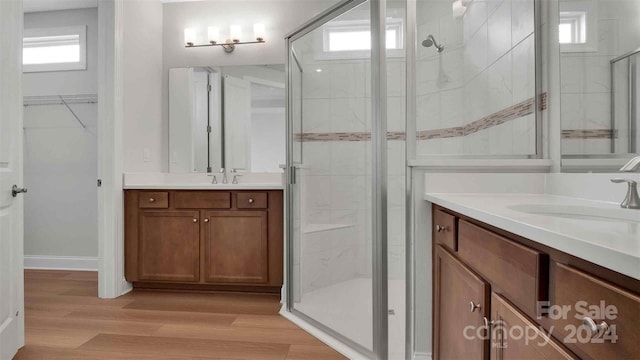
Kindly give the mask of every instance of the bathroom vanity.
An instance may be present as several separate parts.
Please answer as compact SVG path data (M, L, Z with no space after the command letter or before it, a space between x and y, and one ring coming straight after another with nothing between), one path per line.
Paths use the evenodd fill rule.
M640 216L636 219L628 211L624 216L630 215L629 221L615 223L621 230L608 230L606 221L548 217L517 212L518 207L508 205L522 201L515 196L458 194L427 194L426 199L432 202L433 275L434 359L640 359L640 282L639 278ZM559 198L542 195L530 195L528 201L550 203ZM573 209L587 209L577 199ZM601 232L591 230L590 226L605 226Z
M136 288L198 290L202 291L217 290L279 293L283 282L283 192L280 185L226 185L188 184L174 185L158 188L161 184L151 185L129 185L125 191L125 277Z

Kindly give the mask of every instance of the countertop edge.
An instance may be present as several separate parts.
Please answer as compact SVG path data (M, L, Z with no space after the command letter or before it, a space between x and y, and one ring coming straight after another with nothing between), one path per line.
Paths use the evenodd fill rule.
M474 208L438 197L436 193L425 193L424 200L441 206L461 214L531 240L543 245L582 259L633 278L640 281L640 268L637 258L631 255L567 236L527 223Z
M284 186L276 184L262 185L254 185L250 184L242 185L243 184L235 185L225 185L187 184L175 185L177 184L132 184L130 185L124 185L122 190L210 190L214 191L237 190L284 190Z

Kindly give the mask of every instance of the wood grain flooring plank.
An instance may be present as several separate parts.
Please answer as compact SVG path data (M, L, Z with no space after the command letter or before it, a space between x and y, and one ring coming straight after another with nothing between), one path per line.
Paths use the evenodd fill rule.
M291 344L286 360L343 360L347 358L331 348L327 346L292 345Z
M234 301L229 302L212 299L209 301L192 301L188 300L179 302L177 301L168 301L165 299L158 298L154 299L135 300L123 308L130 309L166 311L182 311L189 312L212 313L254 314L267 315L278 313L281 304L274 302L256 302L244 301L240 302Z
M71 354L75 350L56 347L41 346L30 344L25 347L19 350L13 360L46 360L61 359Z
M233 326L242 327L257 328L280 329L298 329L298 327L283 317L279 315L238 315L232 325Z
M25 342L27 347L32 346L62 348L76 348L98 335L98 331L89 331L85 329L60 329L53 331L50 329L40 329L28 328L26 332Z
M157 331L163 325L159 324L125 321L99 320L64 318L37 318L29 317L25 319L25 326L30 329L35 329L50 330L53 332L60 330L69 330L82 329L91 332L115 334L128 335L150 335Z
M166 337L207 339L225 341L241 341L249 339L253 342L262 343L285 344L323 345L321 341L300 329L279 329L275 331L272 329L258 328L226 327L203 325L179 325L169 324L162 327L152 335Z
M72 311L66 315L66 317L80 319L109 320L143 322L162 324L168 323L173 324L207 324L211 325L216 324L222 326L228 326L232 324L236 318L236 315L226 314L200 313L193 313L181 311L157 311L147 310L127 309L112 307L85 306L81 309Z
M152 355L191 356L209 357L213 359L262 360L284 360L289 350L289 345L277 344L267 344L248 342L216 341L210 340L160 337L130 336L100 334L79 347L80 350L85 350L136 354L137 353Z

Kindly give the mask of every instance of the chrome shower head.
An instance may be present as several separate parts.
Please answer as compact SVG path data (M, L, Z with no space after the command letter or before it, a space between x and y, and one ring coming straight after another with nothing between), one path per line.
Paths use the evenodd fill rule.
M422 46L426 47L430 47L435 45L436 48L439 53L443 51L444 50L444 46L440 44L437 43L433 35L430 34L422 43Z

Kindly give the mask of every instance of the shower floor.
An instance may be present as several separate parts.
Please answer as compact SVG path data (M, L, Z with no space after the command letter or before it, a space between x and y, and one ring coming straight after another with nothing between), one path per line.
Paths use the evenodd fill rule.
M295 308L306 315L363 346L372 349L372 284L371 279L363 278L349 280L304 294L301 302L296 302ZM389 280L388 284L389 292L389 308L393 310L395 314L389 316L389 351L391 360L404 360L405 346L405 280Z

